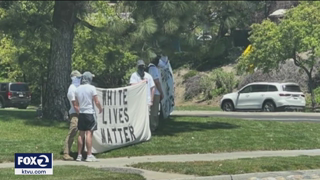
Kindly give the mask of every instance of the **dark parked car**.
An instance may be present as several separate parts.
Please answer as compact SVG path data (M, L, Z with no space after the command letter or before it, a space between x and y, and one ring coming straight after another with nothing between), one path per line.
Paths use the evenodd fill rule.
M11 82L7 83L0 83L0 108L9 107L16 107L20 109L26 109L30 103L31 99L31 93L29 89L29 87L27 83L17 82Z

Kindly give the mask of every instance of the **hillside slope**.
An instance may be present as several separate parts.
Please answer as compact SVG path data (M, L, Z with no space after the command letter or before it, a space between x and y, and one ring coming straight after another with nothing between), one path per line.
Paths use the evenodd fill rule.
M249 83L256 82L291 82L298 83L305 94L308 94L308 89L307 76L299 67L295 66L292 60L288 60L285 64L281 64L278 69L276 69L267 73L264 73L260 70L256 71L253 73L239 76L235 75L236 79L239 81L238 86L233 90L235 91L240 88ZM218 106L221 96L212 98L211 100L202 101L203 93L197 90L198 94L193 98L189 100L185 100L186 88L192 86L196 88L199 86L199 80L202 75L207 75L211 72L200 72L196 75L185 80L183 76L192 70L185 68L181 68L174 71L175 89L175 100L176 106L195 105L203 105ZM313 75L315 86L317 88L320 84L320 74L318 70L320 67L318 64L315 68ZM236 72L235 68L236 64L231 64L221 67L225 72Z

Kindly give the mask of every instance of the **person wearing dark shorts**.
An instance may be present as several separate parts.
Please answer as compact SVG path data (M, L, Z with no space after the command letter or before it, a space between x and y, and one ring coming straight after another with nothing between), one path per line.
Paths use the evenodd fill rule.
M78 120L79 119L80 119L78 125L78 129L82 131L91 131L89 130L93 131L97 130L97 124L95 118L93 114L79 114Z
M103 111L97 95L96 88L91 85L94 75L89 72L84 72L82 76L81 85L77 89L75 94L76 98L76 103L75 110L79 113L78 120L78 130L80 131L78 139L78 154L77 161L82 161L82 153L84 138L86 143L87 151L87 157L86 161L90 162L98 160L92 155L92 141L93 131L97 130L97 126L95 110L93 101L99 110L99 114Z

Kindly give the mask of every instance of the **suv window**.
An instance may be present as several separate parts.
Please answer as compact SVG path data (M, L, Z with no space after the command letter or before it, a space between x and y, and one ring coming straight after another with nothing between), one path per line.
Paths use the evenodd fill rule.
M269 85L268 88L268 92L274 92L278 91L277 87L273 85Z
M7 84L0 84L0 91L7 91Z
M241 89L240 93L250 93L252 88L252 86L249 86L245 87L242 91Z
M10 87L10 91L19 91L17 92L29 91L29 88L27 84L11 84Z
M292 92L302 92L299 86L297 85L283 85L282 88L283 86L283 91Z
M268 86L266 85L253 85L252 88L252 92L267 92L268 88Z

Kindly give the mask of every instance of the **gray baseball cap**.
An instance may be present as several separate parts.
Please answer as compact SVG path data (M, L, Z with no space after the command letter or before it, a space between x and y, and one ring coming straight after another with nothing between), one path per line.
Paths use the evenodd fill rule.
M144 61L142 60L138 60L137 62L137 66L145 65Z
M95 75L88 71L87 71L83 73L82 80L82 84L91 84L92 82L93 77L95 77Z
M75 77L73 76L77 77L81 77L82 75L79 71L75 70L71 72L70 77Z
M83 73L83 76L90 77L95 77L95 75L88 71L87 71Z

